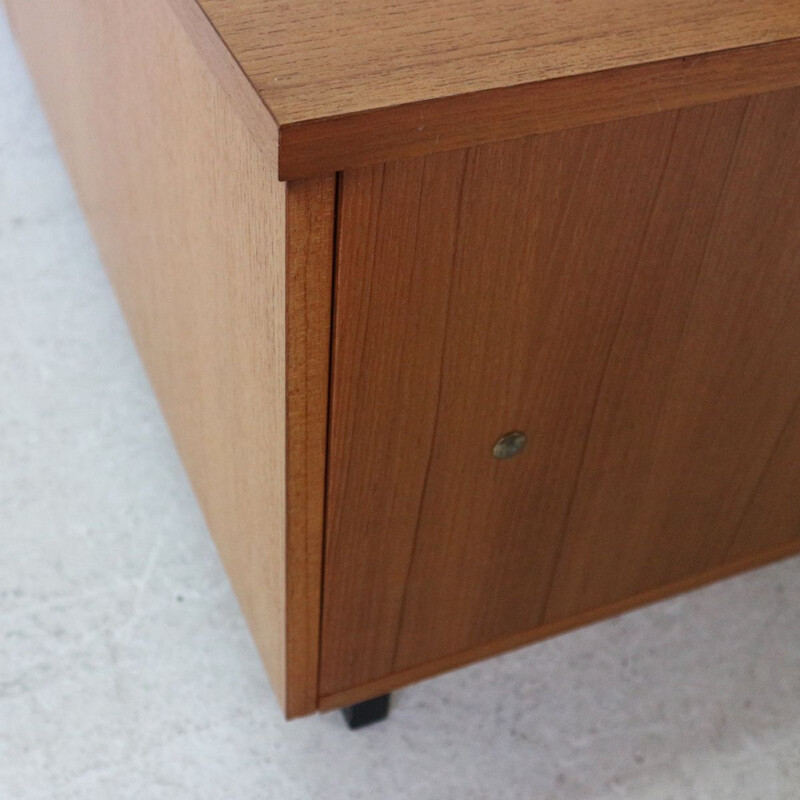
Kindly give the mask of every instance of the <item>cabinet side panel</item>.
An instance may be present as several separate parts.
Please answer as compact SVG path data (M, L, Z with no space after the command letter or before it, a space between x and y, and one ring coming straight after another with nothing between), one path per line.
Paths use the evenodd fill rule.
M285 186L276 181L275 160L254 139L166 2L155 0L9 0L15 28L104 261L218 547L282 705L286 695L286 562L285 199Z
M392 676L417 675L577 624L795 549L800 538L797 522L800 365L800 90L794 89L344 172L340 197L321 674L322 701L359 695L352 687L393 685ZM525 431L528 445L515 459L496 460L492 448L502 433Z

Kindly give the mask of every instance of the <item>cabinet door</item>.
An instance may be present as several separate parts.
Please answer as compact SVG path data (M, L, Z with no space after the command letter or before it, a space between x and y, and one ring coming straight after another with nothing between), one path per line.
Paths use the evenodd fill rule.
M721 567L732 558L777 549L800 538L800 110L800 92L792 90L348 171L341 175L320 690L323 698L430 665L430 671L488 652L502 642ZM492 456L496 441L509 431L523 432L528 440L522 453L505 461Z

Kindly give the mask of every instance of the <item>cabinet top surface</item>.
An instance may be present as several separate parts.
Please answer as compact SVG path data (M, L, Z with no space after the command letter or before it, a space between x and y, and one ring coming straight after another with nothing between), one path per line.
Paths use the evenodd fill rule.
M515 0L339 0L329 4L313 0L199 0L202 7L280 125L484 90L800 37L800 0Z
M280 128L279 175L284 180L385 160L678 107L800 84L800 0L423 0L228 0L169 0L173 3L198 3Z

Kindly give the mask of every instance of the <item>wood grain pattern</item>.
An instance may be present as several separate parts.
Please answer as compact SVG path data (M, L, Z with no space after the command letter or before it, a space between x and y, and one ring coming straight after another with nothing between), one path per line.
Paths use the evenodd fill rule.
M279 699L289 714L307 713L316 707L316 641L318 626L325 417L329 319L325 318L330 288L333 200L331 179L287 186L277 181L277 129L267 116L256 121L258 102L241 114L248 83L229 63L224 81L219 78L219 61L210 66L187 27L167 2L110 0L10 0L16 30L110 276L180 452ZM256 139L250 130L255 123L273 126ZM287 497L287 468L295 483ZM287 419L298 435L287 434ZM287 334L287 324L303 326Z
M470 146L486 142L515 138L751 95L800 85L800 38L769 44L686 57L430 100L281 126L279 174L287 179Z
M681 227L650 238L652 250L645 250L620 323L620 334L608 362L565 530L563 548L545 618L558 619L681 576L687 569L715 565L724 560L751 496L755 503L767 487L759 481L776 447L800 453L800 439L790 423L800 396L800 128L800 90L749 99L716 202L703 209L691 203L710 199L697 191L680 216ZM791 494L769 510L785 519L760 518L761 525L748 530L747 542L754 552L800 535L785 515L797 512ZM665 243L673 249L668 269L675 275L683 264L683 286L674 281L661 287ZM670 216L659 208L653 224Z
M307 713L317 707L317 697L326 464L334 226L336 179L332 176L288 184L287 209L287 296L286 300L287 360L287 549L286 558L287 602L286 625L287 649L287 684L286 713L289 718Z
M800 37L800 20L795 0L716 0L711 4L692 0L610 0L600 3L590 0L540 0L534 5L514 0L475 3L468 0L393 0L382 4L369 0L341 0L333 6L307 0L285 3L274 0L198 0L280 125L486 90Z
M741 560L736 530L759 552L797 539L789 482L771 476L783 455L800 391L800 272L800 90L790 90L346 172L341 180L327 534L320 691L325 698L409 671L565 621ZM779 535L745 534L747 513L767 491L782 504L772 515L786 525ZM505 463L491 458L493 440L512 428L529 432L525 454Z
M567 619L544 624L503 639L496 640L399 672L319 698L319 709L323 711L335 709L372 698L444 672L450 671L478 661L570 631L701 587L800 553L800 540L796 539L777 547L755 553L737 560L731 560L720 566L675 582Z
M201 5L281 127L280 176L290 179L408 156L707 102L800 84L800 42L784 42L800 37L800 14L795 0L716 0L712 3L689 0L541 0L534 4L508 0L478 3L467 0L393 0L384 4L366 0L343 0L334 4L269 0L200 0Z
M253 87L241 67L208 19L199 4L194 0L164 0L169 6L203 61L205 69L209 70L215 77L219 88L228 98L239 119L244 123L265 160L273 170L278 157L279 130L276 120Z
M763 471L747 496L740 520L727 552L726 561L733 562L766 547L779 546L792 540L800 529L800 503L797 499L800 482L800 443L800 409L796 403L794 410L777 436L771 453L764 463Z

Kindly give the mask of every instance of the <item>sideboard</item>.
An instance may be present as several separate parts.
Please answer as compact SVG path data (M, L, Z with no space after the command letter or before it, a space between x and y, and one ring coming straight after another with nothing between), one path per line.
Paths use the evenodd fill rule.
M503 0L346 0L327 4L301 0L5 0L10 18L134 338L280 702L288 718L341 706L367 721L385 714L384 696L397 687L800 551L800 7L795 0L541 0L525 4Z

